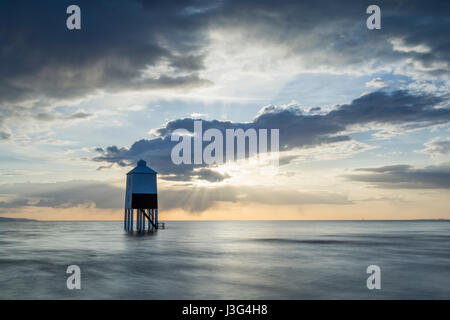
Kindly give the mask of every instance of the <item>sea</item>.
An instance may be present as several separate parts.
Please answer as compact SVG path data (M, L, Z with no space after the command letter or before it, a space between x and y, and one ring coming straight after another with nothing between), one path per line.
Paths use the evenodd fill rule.
M122 222L108 221L82 222L0 221L0 299L450 299L450 221L167 221L166 229L155 232L129 233L124 231ZM80 289L69 289L66 282L73 273L67 273L68 266L78 265ZM380 289L368 289L367 280L373 274L366 271L371 264L379 267L378 277Z

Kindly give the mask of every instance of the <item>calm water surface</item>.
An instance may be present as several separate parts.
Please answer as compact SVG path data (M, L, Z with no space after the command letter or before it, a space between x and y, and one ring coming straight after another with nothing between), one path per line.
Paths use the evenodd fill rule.
M310 221L240 222L168 222L166 230L141 235L124 233L121 222L0 222L0 299L240 299L450 299L450 222L441 221L381 222L365 221ZM380 266L382 274L382 289L369 291L366 287L366 267L372 264ZM66 286L66 268L74 263L81 268L81 290L68 290Z

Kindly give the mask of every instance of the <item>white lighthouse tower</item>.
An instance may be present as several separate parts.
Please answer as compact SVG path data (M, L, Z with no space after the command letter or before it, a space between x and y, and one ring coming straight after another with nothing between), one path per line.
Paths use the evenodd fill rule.
M148 221L148 230L156 230L164 227L164 224L158 223L158 211L157 188L157 172L147 166L144 160L137 161L137 167L127 173L125 205L124 229L130 231L134 231L133 222L134 211L136 210L136 231L144 231L146 228L146 221Z

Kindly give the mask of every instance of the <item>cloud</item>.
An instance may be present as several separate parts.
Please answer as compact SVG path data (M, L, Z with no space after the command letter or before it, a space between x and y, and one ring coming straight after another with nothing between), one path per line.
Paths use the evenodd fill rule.
M34 130L40 132L44 129L50 129L52 124L56 122L63 123L66 125L73 122L92 118L95 114L79 111L72 113L67 110L57 112L48 107L36 106L29 108L22 107L15 105L7 105L5 106L0 106L0 140L6 140L14 141L13 137L19 135L16 130L22 127L22 131L26 132ZM11 126L15 126L16 131L10 130ZM35 138L30 138L27 140L35 140Z
M187 90L212 84L209 80L201 78L199 73L203 68L204 55L200 51L201 44L207 43L199 30L198 17L181 14L180 10L191 3L201 7L209 3L200 1L180 1L175 5L166 4L160 1L151 3L145 1L131 0L129 4L118 1L99 0L95 2L83 0L76 2L81 9L82 19L82 30L71 31L66 28L66 8L73 3L67 0L31 2L20 0L15 2L0 2L0 77L0 132L13 132L19 128L23 131L39 131L41 122L74 120L89 118L88 114L79 113L60 117L56 116L54 110L80 101L84 98L100 93L110 93L169 89ZM168 64L170 73L163 70L147 76L146 70ZM5 140L6 133L0 137ZM30 125L24 127L25 122Z
M424 144L425 148L421 150L418 151L418 152L431 155L445 155L450 153L450 138L435 138L430 141Z
M109 184L96 181L82 181L75 180L71 181L50 183L24 183L0 184L0 195L9 198L0 202L0 210L29 206L42 207L60 207L62 208L75 207L79 205L93 205L97 208L109 209L110 208L119 208L123 206L123 200L125 196L123 189Z
M10 139L11 135L10 133L2 131L0 131L0 141L2 140L6 140Z
M373 79L369 81L365 84L367 86L365 87L369 87L382 88L387 86L387 84L379 77L374 79Z
M430 1L425 4L421 1L390 1L382 4L383 32L369 31L365 26L365 10L369 3L358 1L300 1L290 0L253 2L249 0L230 1L182 0L170 4L159 1L132 0L127 4L116 1L78 1L82 14L82 30L70 31L65 27L65 10L72 2L64 0L32 2L17 1L0 3L1 47L6 49L0 52L0 101L11 103L44 97L58 99L84 96L101 90L109 92L166 88L191 88L210 84L209 80L201 77L200 72L208 68L205 62L211 50L211 32L219 32L236 40L230 44L240 49L260 43L266 48L265 56L288 60L294 56L305 66L323 70L344 68L350 65L359 68L385 65L401 61L410 65L421 64L419 69L436 74L445 74L448 70L450 41L446 32L450 24L445 13L447 9L443 1ZM145 77L147 69L161 70L151 77ZM238 35L244 37L240 43Z
M52 116L56 103L79 100L95 94L168 89L188 90L210 85L217 66L226 61L240 60L236 56L247 51L249 59L232 66L246 72L257 70L269 76L281 66L296 74L307 71L342 73L357 72L366 74L388 69L400 73L411 72L425 76L439 77L448 82L450 43L447 32L450 23L446 15L447 9L445 1L390 1L382 4L382 32L368 30L365 26L365 10L370 3L358 1L298 1L292 0L270 1L231 0L227 1L201 0L159 1L131 0L127 2L100 0L94 2L83 0L77 2L82 12L82 30L70 31L65 27L66 7L72 3L68 0L31 2L19 0L0 3L0 65L0 132L14 132L11 128L32 118L37 121L63 120ZM373 85L380 87L381 82L377 81ZM226 69L227 74L237 70ZM1 139L5 140L6 134L2 134Z
M415 168L409 165L395 165L372 168L364 168L356 169L354 170L359 173L344 176L352 181L364 182L373 187L391 189L450 189L450 165L447 163L435 166L429 166L422 168Z
M303 192L295 190L270 188L268 187L259 187L241 186L237 187L231 186L222 186L214 188L200 187L192 187L184 189L167 189L160 193L161 207L167 210L180 208L193 213L206 211L208 209L221 202L240 203L255 203L269 205L290 205L323 204L346 205L351 204L346 196L338 194L326 192Z
M59 113L51 112L53 113L41 112L34 115L33 114L33 118L37 120L42 121L48 122L58 120L72 120L85 119L89 118L93 116L93 114L80 111L75 113L67 115L60 113Z
M396 51L404 52L408 52L427 53L431 51L431 49L430 48L422 44L413 46L409 46L405 44L403 39L401 38L395 38L389 40L393 46L393 49Z
M71 1L42 1L38 3L25 2L27 10L22 10L20 1L13 3L1 3L0 8L0 29L5 30L1 35L2 47L7 49L0 51L0 102L7 102L11 103L43 97L58 99L83 96L99 90L114 92L121 90L142 90L156 88L169 88L198 86L207 83L195 73L203 68L203 57L196 50L201 37L193 17L180 15L178 6L166 5L159 1L151 4L135 2L128 4L101 0L94 3L90 1L78 1L82 15L82 30L70 31L65 27L66 9ZM148 66L155 66L167 60L178 76L163 74L149 80L141 75Z
M347 1L343 2L329 1L259 1L256 10L253 0L225 1L219 12L220 19L212 27L226 39L226 35L233 34L233 38L238 40L235 46L245 48L251 46L266 48L264 55L269 57L283 61L293 58L297 63L291 65L302 70L332 70L336 72L350 71L364 73L388 67L395 68L404 73L402 68L406 66L413 70L438 75L445 75L448 71L450 41L446 35L450 23L444 13L446 6L443 1L434 1L426 4L420 1L391 1L381 3L382 19L382 30L374 32L366 28L366 8L372 3L365 1Z
M363 96L347 104L339 106L325 114L306 113L299 107L294 105L281 107L271 105L263 108L251 122L237 122L214 120L202 120L203 132L210 128L215 128L221 131L225 138L226 129L279 129L280 139L280 151L287 151L302 148L312 148L323 145L336 145L338 153L349 154L370 149L367 145L359 143L339 147L338 143L352 140L351 136L345 133L349 128L360 126L377 125L380 131L384 125L394 126L403 130L418 128L447 123L450 121L450 109L446 107L439 107L447 102L446 97L440 96L411 94L405 91L397 91L391 92L377 91ZM170 154L173 147L178 142L172 142L170 138L174 131L181 128L193 132L195 118L184 118L167 122L165 126L152 131L157 138L151 139L143 139L135 142L130 148L113 146L98 149L99 154L91 160L99 162L115 163L121 166L132 166L140 159L146 159L153 168L164 175L170 175L167 179L178 180L184 180L201 179L211 181L218 181L226 176L198 174L197 170L206 165L175 165L171 160ZM282 164L286 164L286 158ZM369 130L366 128L359 131Z
M75 113L70 115L65 118L69 120L81 119L85 119L93 116L93 114L82 112L77 112Z
M384 91L378 91L364 95L357 99L353 100L351 104L343 105L329 113L326 117L344 125L359 125L375 123L397 125L405 129L411 129L446 123L450 122L450 110L447 96L437 96L430 94L412 94L407 91L400 90L389 93ZM439 106L443 104L442 108Z
M189 186L185 188L174 187L166 189L160 187L159 198L159 207L163 210L182 209L192 213L199 213L211 208L220 202L241 203L256 203L270 205L332 204L343 205L351 203L346 196L333 193L323 192L318 193L263 187L235 186L223 186L214 188ZM93 206L100 209L122 209L124 204L124 188L117 187L105 182L93 181L74 180L65 182L45 183L26 183L0 184L0 194L9 198L0 202L0 212L7 212L11 209L18 209L26 207L42 207L67 208L81 206Z

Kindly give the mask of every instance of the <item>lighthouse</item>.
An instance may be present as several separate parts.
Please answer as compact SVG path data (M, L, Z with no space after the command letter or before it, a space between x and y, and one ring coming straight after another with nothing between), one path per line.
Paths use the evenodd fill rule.
M145 160L139 160L137 163L137 167L127 173L125 204L124 229L128 231L134 231L132 230L142 231L146 231L146 221L148 230L156 230L164 227L164 223L158 223L158 210L157 187L157 172L147 166ZM134 225L134 213L136 212L135 228Z

